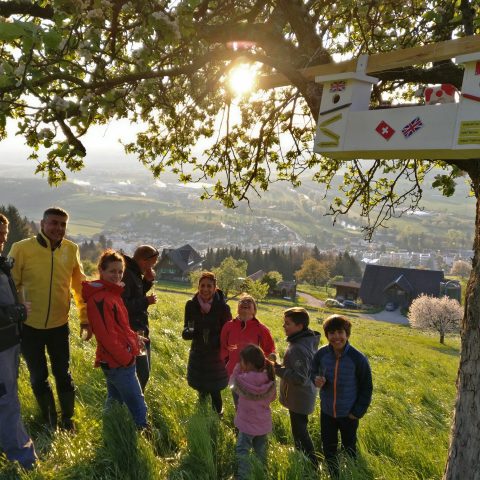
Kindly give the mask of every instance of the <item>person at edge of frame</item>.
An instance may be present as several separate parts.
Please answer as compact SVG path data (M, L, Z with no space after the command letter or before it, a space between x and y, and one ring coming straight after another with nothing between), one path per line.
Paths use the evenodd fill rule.
M16 461L24 468L28 470L32 469L36 462L37 458L33 442L26 431L22 421L18 393L18 377L20 346L21 328L28 315L28 305L21 304L18 299L16 290L11 275L12 262L0 255L0 363L1 367L0 372L0 446L10 461ZM8 236L8 229L9 221L4 215L0 213L0 253L2 252Z

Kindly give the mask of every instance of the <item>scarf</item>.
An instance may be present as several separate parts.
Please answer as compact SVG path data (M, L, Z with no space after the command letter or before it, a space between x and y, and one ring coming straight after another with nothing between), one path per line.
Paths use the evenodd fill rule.
M212 306L213 300L213 296L212 299L210 301L206 302L197 294L197 299L199 303L202 313L207 314L210 312Z

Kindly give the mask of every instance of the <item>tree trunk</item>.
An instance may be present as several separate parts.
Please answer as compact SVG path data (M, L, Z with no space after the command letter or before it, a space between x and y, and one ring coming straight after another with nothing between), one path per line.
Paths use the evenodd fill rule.
M460 364L457 379L457 394L447 462L443 480L480 480L480 336L480 194L480 173L474 174L470 173L476 198L476 214L475 225L474 254L471 273L467 287L465 299L465 309L461 332L461 353Z
M440 343L443 344L444 344L444 335L442 332L440 335Z

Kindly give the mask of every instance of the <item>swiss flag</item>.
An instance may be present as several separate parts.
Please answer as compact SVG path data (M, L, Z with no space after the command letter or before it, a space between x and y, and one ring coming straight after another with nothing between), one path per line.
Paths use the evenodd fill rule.
M388 140L394 135L395 131L392 127L382 120L377 126L375 130L386 140Z

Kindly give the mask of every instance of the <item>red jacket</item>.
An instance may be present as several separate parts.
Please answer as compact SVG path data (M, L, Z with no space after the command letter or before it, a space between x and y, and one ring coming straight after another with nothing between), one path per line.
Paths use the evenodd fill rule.
M235 366L239 361L239 355L243 348L249 344L254 344L261 347L266 357L275 351L275 345L269 329L255 318L248 321L244 322L237 318L226 323L223 327L221 333L221 356L226 363L227 372L230 377Z
M88 319L97 342L95 367L106 362L110 368L125 367L134 363L136 356L139 352L137 334L131 330L129 324L128 313L121 297L123 287L103 280L88 282L83 282L83 297L87 305L87 311Z

